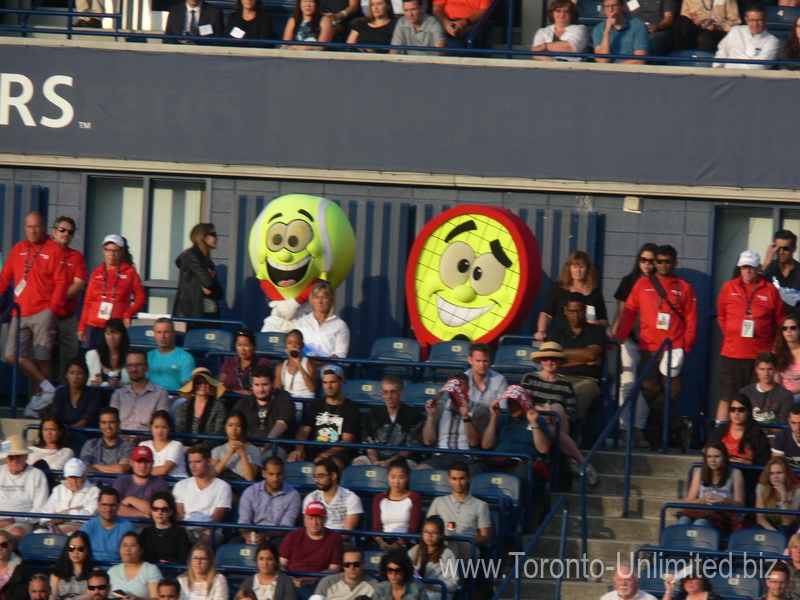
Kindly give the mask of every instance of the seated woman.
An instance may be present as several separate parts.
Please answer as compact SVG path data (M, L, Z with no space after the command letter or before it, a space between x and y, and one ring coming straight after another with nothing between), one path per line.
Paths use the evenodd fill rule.
M674 576L664 580L665 586L665 593L661 600L723 600L721 596L712 591L712 587L708 578L702 575L689 572L679 581L675 581Z
M139 600L158 597L158 583L162 577L160 570L155 565L142 561L143 551L140 535L134 532L127 532L121 539L119 549L122 562L108 569L108 573L112 590L122 590L125 594L125 600Z
M191 550L186 572L178 577L181 588L179 600L229 600L227 580L223 574L217 572L214 561L215 555L213 550L208 544L200 542L194 545Z
M396 22L392 6L390 0L369 0L368 9L366 17L355 19L352 24L352 29L347 39L347 44L361 44L390 45ZM361 49L365 52L376 52L387 53L389 50Z
M787 544L787 553L789 558L788 562L793 574L800 569L800 533L796 533L790 537ZM788 591L798 595L800 592L800 580L796 580L795 578L790 578L790 583Z
M61 418L51 413L46 413L41 419L38 437L36 444L30 447L31 453L27 455L27 464L45 469L61 470L66 462L74 456L74 452L66 444L66 427Z
M313 356L346 358L349 350L350 334L347 324L335 314L335 293L330 283L323 281L314 285L310 294L309 304L313 311L295 320L297 328L302 332L308 354Z
M721 424L712 431L709 439L720 441L724 444L728 452L731 462L743 464L765 466L771 455L771 447L767 437L752 417L752 405L750 399L745 395L740 393L729 404L729 422Z
M572 53L585 53L589 42L589 30L583 25L577 24L579 17L578 11L574 3L570 0L553 0L547 10L548 17L552 24L537 31L534 37L531 50L535 52ZM569 61L573 62L582 61L581 57L557 56L553 57L545 56L534 56L534 60L557 61Z
M684 502L712 507L717 506L745 506L745 494L744 479L740 470L730 467L729 457L726 447L722 442L712 440L707 443L703 451L702 467L693 471L691 482ZM725 530L734 517L734 513L725 511L690 509L682 511L682 515L678 521L679 524L692 524L700 526L714 526Z
M254 481L259 478L262 467L260 450L246 440L245 433L248 427L246 416L240 411L234 410L228 415L225 425L225 430L228 440L225 444L213 448L211 461L217 476L226 479L243 479L249 481Z
M26 563L18 554L14 553L17 543L17 537L4 530L0 530L0 597L6 600L23 600L28 598L28 591L29 571Z
M66 385L57 389L51 408L51 413L63 420L66 426L73 427L97 427L101 402L98 392L87 387L89 372L88 365L81 359L76 357L69 361L65 372Z
M239 39L259 39L264 40L273 38L272 19L270 13L264 10L262 0L237 0L234 7L234 11L229 15L226 25L226 31L228 36Z
M439 515L433 515L425 518L422 525L422 540L409 551L409 556L417 574L424 579L438 579L443 582L449 595L454 594L458 588L459 581L457 577L444 577L443 563L453 565L447 570L451 575L455 572L456 558L452 550L445 545L445 533L444 522ZM429 600L441 600L441 587L434 584L425 584Z
M223 433L226 413L225 404L218 399L225 393L226 387L211 376L211 372L206 367L198 367L192 373L191 380L179 389L179 394L188 400L179 406L176 412L176 431L180 433L189 433L209 435L218 435Z
M780 510L792 510L797 511L800 507L800 483L792 470L788 460L781 456L773 456L767 463L759 478L759 482L756 488L756 508L774 508ZM785 535L792 535L797 527L797 517L793 515L781 514L757 513L755 522L765 529L779 531Z
M425 587L422 583L414 579L414 568L407 552L402 548L394 548L383 555L380 562L379 571L384 579L376 587L371 600L396 600L402 598L402 600L427 600L428 598Z
M99 495L99 488L89 483L85 475L86 469L85 463L77 458L70 458L63 467L64 480L55 487L42 508L44 513L65 515L65 519L43 519L41 524L55 533L68 534L80 529L86 521L69 520L66 515L82 515L89 516L97 514L97 506Z
M795 21L790 35L788 41L783 49L780 57L782 61L791 62L800 62L800 16ZM796 70L800 69L800 65L780 65L780 68L786 70Z
M90 386L119 387L130 384L129 376L125 367L127 354L129 347L129 341L126 328L122 320L117 318L113 318L106 321L96 349L90 350L86 353L86 360L90 375Z
M176 524L176 505L174 497L171 492L156 492L150 499L152 516L154 524L142 530L141 539L145 560L152 563L186 564L191 546L186 529Z
M323 15L320 0L297 0L292 16L288 20L284 32L283 40L288 42L293 40L307 42L331 42L335 32L330 18ZM297 46L285 44L282 49L309 50L322 50L322 46Z
M157 476L188 477L185 454L183 445L178 440L170 440L169 436L172 430L172 420L168 411L164 410L158 410L152 415L149 428L154 439L141 442L139 445L148 447L152 452L154 460L152 475Z
M422 499L418 492L409 490L410 472L409 466L405 458L400 457L393 460L388 466L387 476L389 485L389 490L376 495L373 500L373 531L380 531L392 534L407 533L418 533L421 515ZM404 547L404 542L402 538L382 536L375 536L375 540L381 550L385 551L398 547Z
M50 584L53 598L60 600L82 596L88 593L87 583L89 575L95 568L90 541L88 535L82 531L75 531L69 537L60 554L59 558L50 575Z
M256 547L256 565L259 572L247 577L242 584L237 595L245 589L253 590L257 600L296 600L296 594L293 579L280 571L280 562L277 548L271 542L263 542Z
M775 340L773 350L777 358L778 379L782 386L793 394L795 403L800 401L800 316L792 314L784 318L780 333Z
M235 339L235 348L238 355L229 357L224 361L219 374L218 380L226 386L226 390L235 392L244 395L252 395L250 376L251 368L255 365L264 365L271 366L270 361L265 358L257 356L255 352L256 346L256 336L249 328L237 331Z
M317 363L308 357L302 355L305 347L303 333L296 328L287 333L285 339L285 345L288 356L287 360L277 366L275 370L275 388L286 390L293 398L308 399L314 399L316 391L316 377ZM295 405L298 410L302 410L302 404L296 403Z

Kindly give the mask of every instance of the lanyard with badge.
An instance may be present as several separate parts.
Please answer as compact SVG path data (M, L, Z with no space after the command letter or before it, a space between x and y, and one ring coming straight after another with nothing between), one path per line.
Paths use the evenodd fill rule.
M26 263L22 279L14 289L14 294L17 298L21 296L27 284L27 277L36 259L43 248L43 244L40 244L32 259L30 259L31 246L30 243L26 252L26 257L25 261Z
M102 296L103 300L98 311L98 318L100 319L107 320L111 318L113 306L116 298L116 292L119 279L119 265L115 270L115 277L111 297L111 302L107 302L107 282L108 276L107 271L107 267L104 263L104 269L102 289Z
M671 308L675 309L674 305L669 300L665 295L663 296L659 295L658 304L658 312L656 325L658 330L663 330L668 331L670 328L671 314L662 310L662 302L666 299ZM676 296L679 294L679 285L676 280L675 292Z
M752 292L746 300L747 303L745 317L742 323L741 336L744 338L753 338L754 336L755 323L751 309L751 304L755 294L758 283L756 282L753 286Z

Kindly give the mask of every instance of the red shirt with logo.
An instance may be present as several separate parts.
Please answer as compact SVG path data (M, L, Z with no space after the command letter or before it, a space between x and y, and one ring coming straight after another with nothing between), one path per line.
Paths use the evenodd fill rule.
M724 336L720 354L729 358L744 359L754 359L759 352L771 350L773 341L779 332L780 326L784 318L784 307L777 289L760 276L755 284L745 284L740 276L723 284L718 300L718 322ZM746 319L753 320L753 337L742 337L743 323Z
M102 303L107 302L113 303L109 318L129 319L145 306L146 299L145 292L139 276L134 267L124 261L119 267L106 269L106 265L102 264L93 271L88 282L80 321L78 327L78 331L85 331L87 324L96 327L102 328L108 319L99 316ZM105 296L103 292L105 286Z
M49 308L55 315L62 316L66 299L67 285L63 248L47 236L41 244L33 244L27 240L19 242L13 246L0 274L0 291L5 291L12 283L16 292L23 278L26 283L20 295L15 295L15 301L20 305L22 317L32 316Z

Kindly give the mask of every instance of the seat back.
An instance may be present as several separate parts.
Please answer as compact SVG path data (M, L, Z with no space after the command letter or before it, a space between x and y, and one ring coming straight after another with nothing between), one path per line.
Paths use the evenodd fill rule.
M421 346L418 341L406 338L378 338L373 344L369 358L376 359L399 362L417 362L420 360Z
M670 57L688 58L703 58L710 59L714 57L714 53L700 50L683 50L679 51L670 52ZM668 64L672 66L680 66L700 68L711 68L714 64L710 61L668 61Z
M452 363L455 365L466 363L469 356L469 351L470 343L465 341L442 341L434 344L430 349L428 357L428 361L437 362Z
M507 371L518 373L524 373L535 369L536 363L533 363L530 357L534 349L531 345L506 345L498 347L494 359L492 368L500 372Z
M256 336L256 352L267 354L278 354L282 356L286 356L285 341L286 334L282 332L259 332L255 334Z
M316 489L316 483L314 477L314 469L315 463L310 461L303 462L285 462L284 466L285 470L284 481L296 488L305 489Z
M715 551L719 550L720 535L718 531L712 527L708 527L688 525L673 525L664 529L661 534L660 546L667 548L684 549L698 549Z
M216 551L215 562L217 569L224 572L225 569L239 569L256 570L256 546L242 543L236 544L232 543L219 546Z
M385 552L376 550L372 550L370 551L365 551L364 553L365 571L368 573L378 573L381 559Z
M791 31L798 16L800 16L800 7L793 7L773 5L767 5L767 29L772 33L777 32L789 32Z
M590 28L599 23L604 21L606 17L604 11L602 0L582 0L576 4L579 16L579 23L584 25Z
M378 380L351 380L345 382L343 389L343 393L345 397L356 402L375 404L383 404L381 393L381 382Z
M474 476L471 481L470 486L470 492L475 495L479 494L499 497L504 496L508 498L515 507L519 507L522 490L522 482L519 477L511 474L501 473L482 473Z
M49 563L56 562L60 556L62 550L68 539L68 535L51 533L32 533L21 538L18 548L19 553L27 560L32 561L40 561Z
M421 494L442 495L450 494L452 490L449 484L448 477L448 471L444 469L421 469L412 471L408 488Z
M744 575L736 574L731 577L723 577L718 573L709 579L714 592L725 598L736 596L754 598L761 598L761 580L757 577L749 577Z
M362 490L378 491L380 492L388 490L388 467L368 465L352 465L345 468L341 476L340 486L357 491Z
M411 406L418 407L424 407L425 403L431 398L435 397L441 387L441 384L423 382L421 383L414 383L407 385L404 389L403 398L403 402Z
M195 355L202 355L211 351L229 351L233 350L233 333L216 329L194 329L186 333L184 340L183 349Z
M728 550L732 552L738 552L757 553L762 552L767 553L782 554L787 544L786 536L782 532L762 529L742 529L732 533L729 539L728 546Z
M132 347L144 348L148 349L157 348L157 344L154 335L153 326L137 325L128 328L127 332L129 340L129 345Z

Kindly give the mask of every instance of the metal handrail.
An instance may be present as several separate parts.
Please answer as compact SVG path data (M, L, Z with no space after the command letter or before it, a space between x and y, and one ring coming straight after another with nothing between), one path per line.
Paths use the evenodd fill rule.
M583 556L588 556L588 541L586 468L612 429L618 426L619 418L626 407L629 411L629 425L630 431L626 441L623 501L623 517L628 518L629 507L632 444L633 438L632 432L635 414L635 407L641 385L644 378L660 357L662 350L667 349L669 365L671 362L671 356L672 342L671 338L666 338L641 372L624 401L617 409L610 419L594 444L585 457L580 469L581 530ZM668 417L670 385L671 377L667 377L667 383L664 412L665 433L664 438L664 451L666 452L668 444Z
M523 551L508 553L516 558L513 572L508 574L491 600L500 600L509 584L513 581L515 585L514 600L520 600L521 586L519 567L520 559L524 560L529 555L540 539L547 527L561 508L562 519L558 559L564 563L567 528L569 517L569 503L565 496L561 496L546 516L532 539ZM554 598L558 600L561 596L561 588L562 578L557 578Z
M21 306L16 302L12 302L4 311L0 319L0 325L9 322L13 317L13 313L16 312L17 326L16 331L14 349L14 362L12 366L11 393L11 414L12 418L16 418L17 408L17 378L19 369L20 343L20 336L21 330L20 326L21 320Z
M660 513L660 529L664 530L666 511L671 508L688 509L700 509L712 511L748 513L766 513L780 515L787 515L798 516L798 511L790 509L782 509L763 507L764 508L748 507L741 507L725 505L702 505L694 503L682 502L677 501L667 503L662 506Z

